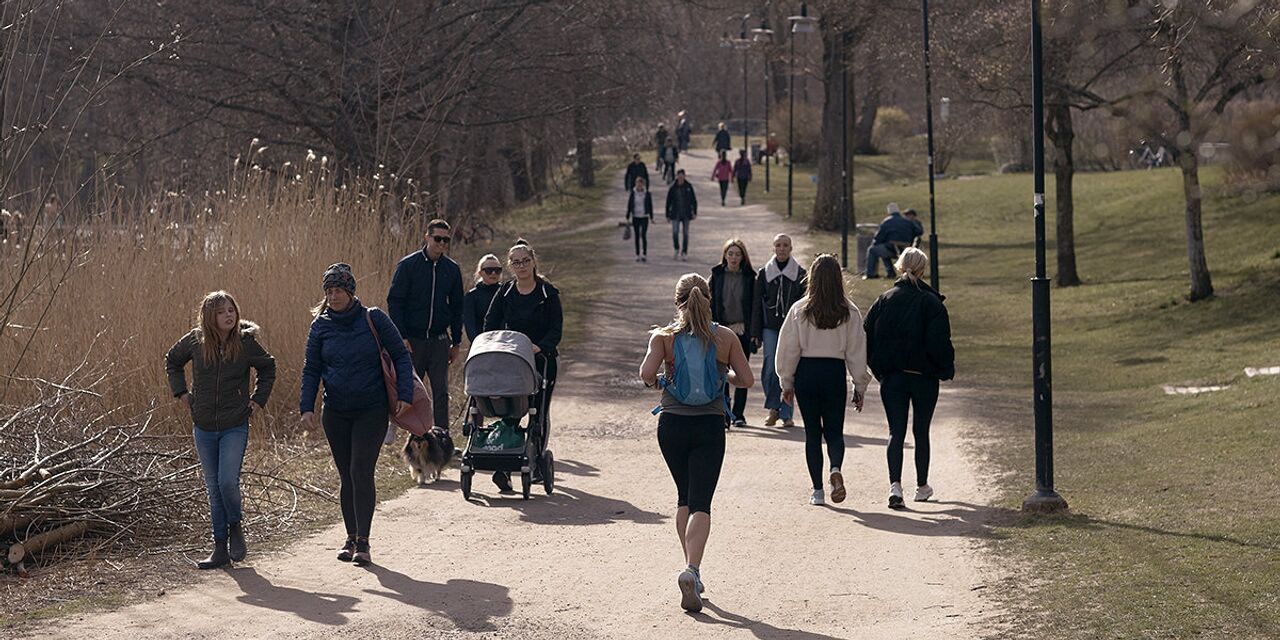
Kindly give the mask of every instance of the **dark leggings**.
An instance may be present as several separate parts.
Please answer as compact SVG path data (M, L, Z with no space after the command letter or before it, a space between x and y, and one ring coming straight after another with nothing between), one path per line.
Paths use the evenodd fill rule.
M927 484L930 455L929 428L939 395L939 381L935 378L902 372L895 372L885 376L880 385L880 393L890 430L890 440L887 452L890 482L900 482L903 468L903 451L907 427L909 408L914 411L912 427L915 450L914 455L917 477L917 486Z
M814 358L802 357L797 366L794 383L796 400L804 425L806 440L806 461L813 488L818 491L823 489L823 465L822 442L825 438L831 468L838 468L842 466L845 450L843 431L847 386L844 360L834 358Z
M687 507L690 513L702 512L710 514L712 500L723 462L725 451L724 417L720 414L684 416L664 412L659 415L658 430L659 446L677 488L678 507Z
M541 354L535 354L535 364L540 375L543 374L545 365L546 386L545 390L539 391L540 395L534 398L534 407L545 406L545 412L542 417L543 430L540 435L542 446L545 450L549 437L549 421L551 401L558 373L558 356L547 359ZM494 483L501 484L510 484L510 471L495 471L493 475Z
M741 179L737 181L738 191L742 202L745 203L745 199L747 192L749 181Z
M632 224L634 233L635 249L636 256L643 255L647 256L647 232L649 224L649 217L632 217Z
M726 180L719 181L720 194L720 198L723 206L729 189L730 182Z
M359 411L341 412L326 408L323 412L322 422L340 478L340 502L346 531L349 536L369 537L376 500L375 469L388 425L388 409L384 406Z
M738 420L745 421L744 415L748 394L748 388L742 387L732 387L726 381L725 388L725 393L728 397L732 389L732 415L727 417L727 422ZM738 336L744 355L749 359L750 355L751 339L749 335L744 334Z

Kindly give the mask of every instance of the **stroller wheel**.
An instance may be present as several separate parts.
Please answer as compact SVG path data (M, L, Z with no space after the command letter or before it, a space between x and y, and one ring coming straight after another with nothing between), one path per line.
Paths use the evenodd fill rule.
M464 500L470 501L472 490L472 481L474 472L465 472L460 475L460 480L462 492Z
M532 483L532 472L521 472L522 490L522 499L529 500Z
M542 457L541 463L542 483L546 494L551 495L554 489L554 456L550 450L546 450Z

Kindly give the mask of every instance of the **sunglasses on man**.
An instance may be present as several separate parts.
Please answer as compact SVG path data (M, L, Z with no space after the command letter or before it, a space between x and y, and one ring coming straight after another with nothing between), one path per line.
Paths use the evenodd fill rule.
M449 244L452 239L448 236L444 236L432 235L431 239L438 243L445 244Z

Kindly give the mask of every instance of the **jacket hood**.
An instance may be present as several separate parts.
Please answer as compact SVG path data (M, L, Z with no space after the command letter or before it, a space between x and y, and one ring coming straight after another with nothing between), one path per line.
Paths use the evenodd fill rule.
M895 282L895 287L914 288L933 295L941 301L945 301L947 297L935 290L927 283L922 280L914 283L904 276L898 278Z

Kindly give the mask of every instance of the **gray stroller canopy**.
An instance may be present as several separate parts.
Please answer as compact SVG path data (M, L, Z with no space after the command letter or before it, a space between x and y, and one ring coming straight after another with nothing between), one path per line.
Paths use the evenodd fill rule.
M537 392L539 384L532 344L528 337L519 332L506 330L483 332L473 341L464 368L464 392L469 396L489 397L530 395Z

